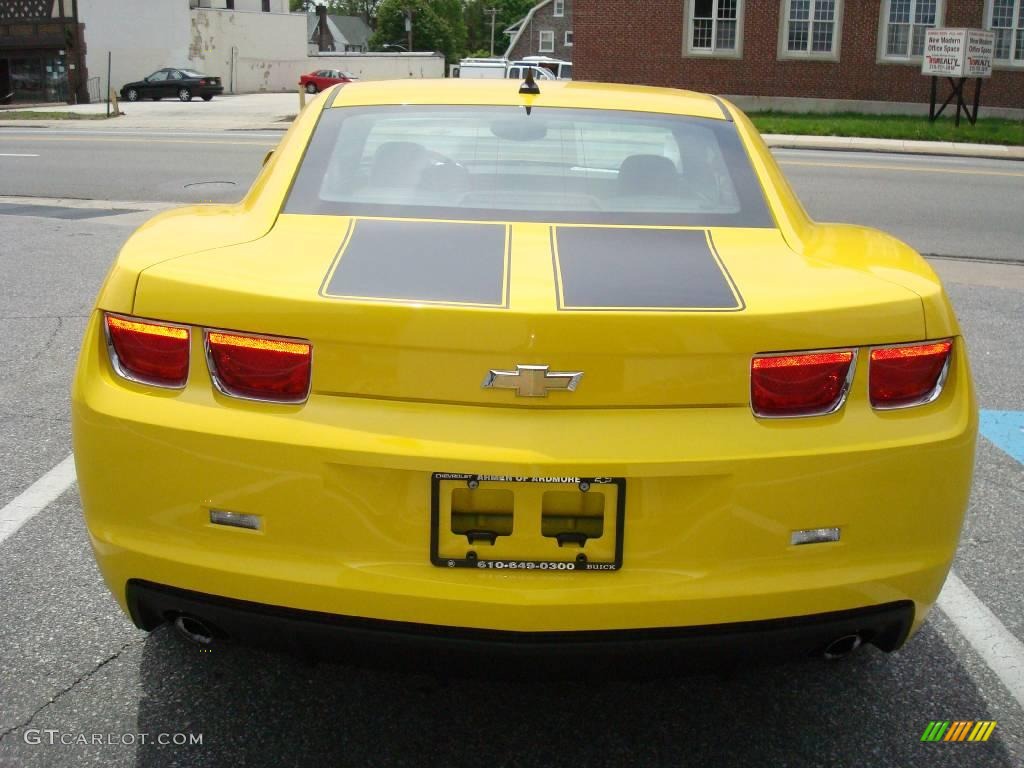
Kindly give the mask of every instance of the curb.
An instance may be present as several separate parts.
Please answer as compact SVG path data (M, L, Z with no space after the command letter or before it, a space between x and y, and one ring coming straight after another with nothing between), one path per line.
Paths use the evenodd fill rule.
M825 136L762 134L763 138L769 147L783 149L817 149L824 150L887 153L995 159L1024 161L1024 147L965 143Z

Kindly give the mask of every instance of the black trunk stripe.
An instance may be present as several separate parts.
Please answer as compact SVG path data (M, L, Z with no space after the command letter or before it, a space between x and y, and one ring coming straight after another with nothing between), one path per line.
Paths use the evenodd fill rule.
M395 302L404 302L504 308L508 306L510 237L509 226L501 224L364 219L353 219L321 289L321 295L332 298Z
M736 311L744 308L743 300L714 247L710 232L703 230L595 227L554 227L552 231L552 252L555 274L558 308L562 310L607 311Z

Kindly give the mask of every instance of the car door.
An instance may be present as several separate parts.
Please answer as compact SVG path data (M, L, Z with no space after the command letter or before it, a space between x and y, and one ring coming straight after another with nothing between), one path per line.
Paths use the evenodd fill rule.
M167 70L159 70L146 78L145 84L140 90L140 96L145 97L164 96L164 88L166 84L167 74Z
M168 78L164 83L161 95L166 97L175 98L182 85L188 85L182 81L188 79L186 75L180 71L176 70L168 70Z

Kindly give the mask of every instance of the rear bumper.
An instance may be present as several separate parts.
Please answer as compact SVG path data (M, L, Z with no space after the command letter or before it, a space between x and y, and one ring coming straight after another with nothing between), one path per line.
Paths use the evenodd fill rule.
M216 639L328 658L394 666L411 663L420 668L434 664L443 669L486 674L503 663L518 660L565 669L624 659L626 670L689 667L717 661L729 663L758 660L775 660L822 654L836 638L855 636L888 652L899 648L907 638L914 620L914 604L906 600L872 607L782 619L679 628L538 633L478 630L368 619L289 609L224 598L133 580L127 584L128 609L135 624L146 631L182 615L200 619L214 631Z
M746 407L655 409L524 409L375 400L314 394L304 406L275 406L223 398L212 388L197 340L189 385L181 391L157 391L113 376L94 315L86 334L72 397L74 447L83 508L100 570L122 607L128 608L126 585L135 579L198 593L303 611L409 624L523 633L702 627L824 614L907 601L914 603L912 632L923 620L940 590L954 555L970 487L977 422L966 359L959 341L948 383L938 401L918 409L878 413L867 407L862 369L843 412L815 419L757 422ZM436 472L627 478L622 570L600 573L509 572L437 567L430 562L431 473ZM261 516L260 532L210 525L211 508ZM791 547L791 531L839 526L840 542Z

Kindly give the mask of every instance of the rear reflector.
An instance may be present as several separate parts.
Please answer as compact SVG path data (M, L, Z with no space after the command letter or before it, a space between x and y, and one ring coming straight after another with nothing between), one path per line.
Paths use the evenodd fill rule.
M851 382L855 355L854 350L837 350L781 355L764 355L753 358L751 368L751 406L756 416L763 417L790 417L824 415L838 410L842 405Z
M952 345L951 339L931 343L881 347L871 350L869 370L869 393L872 406L877 409L890 409L908 407L932 402L940 394L949 362Z
M222 393L238 398L287 403L304 402L309 394L312 345L306 341L209 330L206 334L206 345L211 374L215 385Z
M116 373L126 379L150 385L171 388L181 388L185 386L189 368L190 333L188 328L117 315L105 314L105 326L111 363Z

